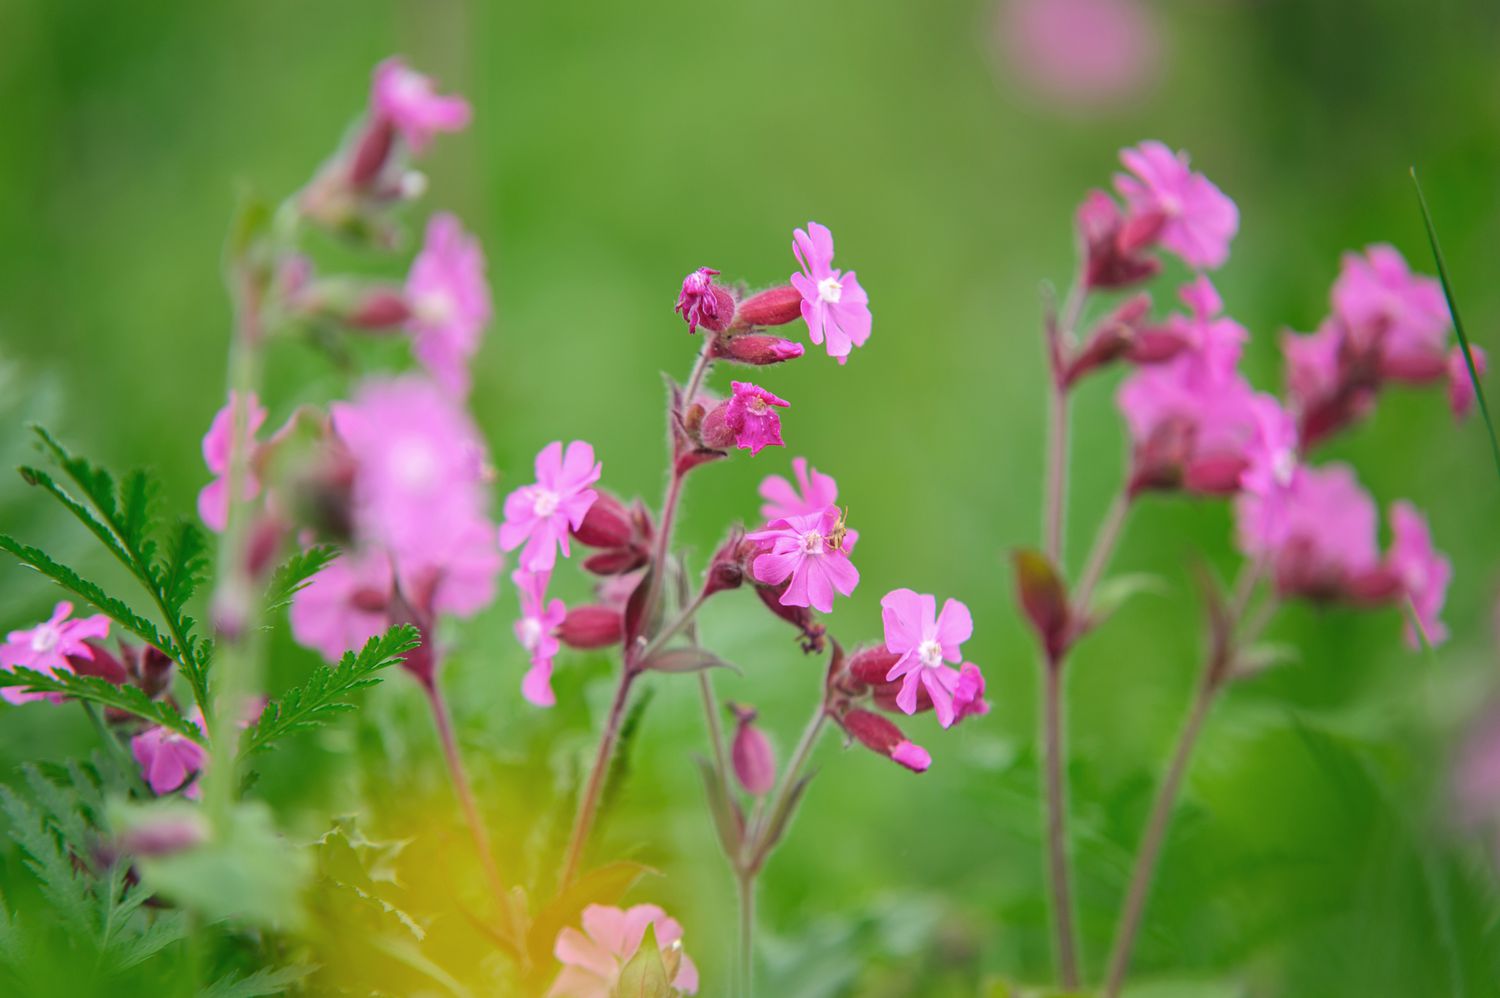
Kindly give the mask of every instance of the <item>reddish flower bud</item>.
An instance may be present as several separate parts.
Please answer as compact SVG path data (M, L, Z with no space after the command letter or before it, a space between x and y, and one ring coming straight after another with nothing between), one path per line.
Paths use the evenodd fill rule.
M649 554L641 549L627 547L607 550L592 555L582 562L582 567L593 574L607 576L627 573L644 565L649 559Z
M825 646L826 636L826 628L814 620L811 611L806 607L784 605L780 603L780 598L787 588L788 582L777 586L755 585L755 592L762 602L773 614L798 628L802 633L802 646L804 651L810 654L821 652Z
M357 140L349 157L348 184L356 190L370 185L378 178L390 156L394 140L394 129L390 121L383 115L374 115L367 122Z
M870 686L880 686L887 682L887 674L900 658L898 654L890 652L883 646L873 646L858 650L848 659L847 668L850 675L861 683Z
M67 655L67 662L76 674L101 678L114 685L123 685L131 678L126 665L107 648L99 642L89 640L84 642L91 653L91 658L80 655Z
M699 326L718 332L727 329L733 320L735 309L734 299L728 292L713 283L713 277L720 272L704 267L691 273L684 279L674 310L681 314L690 327L690 333L696 333Z
M1139 325L1150 310L1151 297L1143 293L1131 297L1096 327L1066 372L1064 384L1072 384L1094 370L1112 363L1123 356L1130 355L1134 360L1133 351Z
M636 531L630 513L618 499L609 493L600 491L579 526L571 531L573 538L588 547L606 549L626 547L635 539Z
M705 414L698 429L700 438L705 448L713 450L723 450L734 446L738 435L728 419L730 402L726 401L720 403Z
M1176 357L1189 347L1188 340L1171 329L1154 327L1137 330L1131 340L1127 353L1128 358L1131 362L1141 365L1164 363Z
M1137 255L1142 247L1135 244L1148 233L1142 222L1136 221L1130 235L1132 242L1122 245L1121 238L1124 221L1114 200L1102 191L1094 190L1088 195L1076 214L1076 224L1086 257L1085 283L1088 288L1120 288L1141 282L1155 275L1161 269L1157 259Z
M713 347L713 355L719 358L752 366L762 366L779 363L802 356L805 348L799 343L773 335L751 334L738 334L716 337Z
M736 527L731 530L729 538L723 543L715 554L708 569L702 596L706 598L718 592L738 588L743 584L747 573L748 559L759 553L759 545L745 543L743 529Z
M846 731L864 746L877 753L885 756L918 773L925 771L930 765L930 757L926 751L907 740L904 734L894 723L882 716L868 711L853 709L845 713L839 720Z
M773 788L776 776L776 767L773 749L767 736L754 724L757 714L753 709L732 705L738 724L731 748L731 760L737 780L746 792L755 796L763 796Z
M1012 553L1018 597L1023 610L1039 636L1050 661L1056 662L1067 644L1070 621L1068 598L1064 583L1050 560L1040 552L1032 550L1020 550Z
M373 331L387 330L402 326L412 317L412 311L404 295L396 288L376 287L361 294L343 319L350 326L357 329Z
M745 328L775 326L789 323L801 317L802 295L794 286L784 285L766 290L752 296L739 304L734 323L734 328Z
M585 605L570 609L557 631L558 640L574 649L594 649L607 647L620 642L623 636L623 617L618 610L598 605Z

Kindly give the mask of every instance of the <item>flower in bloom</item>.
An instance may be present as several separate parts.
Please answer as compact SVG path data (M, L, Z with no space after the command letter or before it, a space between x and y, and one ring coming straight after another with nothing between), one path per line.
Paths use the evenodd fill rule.
M1240 494L1236 499L1238 529L1242 532L1241 545L1245 551L1264 551L1279 542L1284 530L1285 508L1298 466L1298 437L1296 421L1272 395L1260 394L1252 402L1255 430L1246 452L1246 465L1240 479Z
M1382 372L1391 377L1424 379L1442 371L1450 318L1440 283L1432 278L1413 274L1400 252L1389 245L1368 246L1364 254L1346 253L1331 293L1333 313L1357 344L1378 344Z
M140 769L141 776L155 794L162 796L178 790L203 768L206 758L206 751L202 745L185 735L164 726L155 726L132 738L131 743L132 753ZM184 790L184 797L197 800L201 795L201 785L195 781ZM201 731L203 726L201 715L196 710L189 719Z
M536 706L549 707L555 704L555 697L550 684L553 660L560 647L556 633L566 616L566 608L561 598L547 601L545 593L550 573L517 569L511 576L520 598L521 615L514 624L514 634L529 656L530 666L522 682L523 696Z
M1281 507L1270 531L1262 534L1242 522L1239 536L1249 555L1270 556L1279 592L1321 599L1336 598L1347 593L1358 580L1378 567L1379 557L1377 539L1378 512L1374 502L1360 486L1352 470L1344 465L1298 468L1284 495Z
M761 506L760 514L767 521L793 516L820 513L828 507L836 504L839 489L833 477L813 469L805 457L796 457L792 462L795 484L782 476L771 475L762 480L758 493L767 501Z
M1454 346L1449 354L1447 368L1450 405L1455 415L1461 417L1466 416L1473 407L1476 395L1474 384L1461 346ZM1487 370L1487 356L1484 350L1476 346L1470 346L1475 374L1482 378Z
M344 553L320 570L293 598L289 618L293 638L298 644L317 651L330 661L338 661L344 653L360 649L369 639L385 632L392 624L390 605L394 595L394 573L388 556L378 548Z
M862 346L870 336L871 320L867 294L859 284L853 271L843 272L833 267L834 246L830 231L819 223L809 222L806 230L798 229L794 232L793 249L802 271L790 276L790 282L802 296L801 313L808 327L811 341L815 344L825 344L829 355L845 363L853 347Z
M554 441L541 450L535 460L536 482L517 489L507 496L499 538L502 548L508 552L524 545L520 558L520 566L528 572L548 572L554 567L559 546L565 558L569 555L569 531L578 528L597 497L597 492L587 487L600 480L603 464L596 462L592 445L582 441L569 442L565 452L561 442Z
M1417 622L1415 628L1409 620L1406 625L1406 640L1414 649L1424 643L1434 647L1446 640L1449 631L1440 618L1452 572L1450 561L1434 549L1429 528L1424 518L1409 502L1396 502L1390 510L1392 540L1388 555L1388 562L1401 582L1403 591L1409 600Z
M761 583L774 586L790 581L778 602L784 606L811 607L825 613L831 612L834 593L850 596L859 581L859 573L852 563L844 546L845 532L838 510L830 506L819 513L779 518L758 531L747 534L747 539L769 545L769 550L756 556L752 564L752 575Z
M1007 0L1001 6L1002 21L997 25L1000 40L1005 44L1007 60L1027 86L1055 103L1076 107L1120 104L1141 93L1152 81L1158 64L1159 32L1148 6L1140 0Z
M721 272L702 266L684 278L674 311L680 314L689 325L690 333L695 333L700 325L714 331L721 331L728 327L734 315L735 305L733 297L726 291L713 283L713 277Z
M652 928L657 943L663 950L680 949L684 929L658 906L649 904L637 905L627 909L591 904L582 911L582 932L570 926L563 928L556 939L554 954L563 967L547 998L611 998L623 968L641 947L648 926ZM696 994L699 982L697 968L687 954L681 954L671 986L681 993Z
M74 605L66 601L57 603L50 618L29 629L10 632L0 650L0 669L12 672L19 666L49 675L74 672L68 662L70 656L92 661L95 650L87 643L89 639L102 639L108 636L110 621L105 615L96 615L70 620ZM40 699L49 699L58 703L62 698L54 694L25 692L21 687L0 687L0 697L15 705Z
M471 115L470 105L463 97L438 95L430 78L412 69L399 57L392 57L381 62L375 69L371 102L376 114L391 123L415 152L422 152L436 133L460 131L468 126Z
M784 446L781 434L780 420L775 408L791 406L789 402L753 384L742 382L732 382L732 395L724 412L725 425L733 432L738 449L750 449L753 456L766 446Z
M949 727L956 721L955 694L959 690L960 671L944 662L957 663L962 661L960 645L972 636L973 624L970 612L965 604L953 599L946 600L939 614L934 596L899 588L883 596L881 603L887 650L900 656L886 675L887 681L904 680L895 702L906 714L916 713L919 685L928 692L941 727ZM964 707L971 708L976 695L972 677L966 689Z
M1230 243L1238 229L1239 219L1236 204L1203 175L1190 170L1187 153L1175 153L1159 141L1147 141L1121 152L1120 157L1130 174L1116 174L1115 186L1127 204L1134 225L1159 226L1157 241L1193 268L1216 269L1227 260Z
M491 293L485 274L485 258L477 240L466 233L455 216L443 212L429 220L422 249L414 261L404 290L412 312L413 353L441 385L449 391L461 395L469 392L469 361L478 349L480 337L492 314Z
M231 391L228 403L217 412L202 442L202 452L206 465L216 478L199 492L198 509L200 517L206 525L216 532L222 532L227 524L229 499L228 492L228 479L237 393ZM267 414L256 396L251 394L243 418L247 419L244 437L247 446L253 439L266 420ZM249 501L259 493L260 484L247 466L245 478L241 485L241 501Z
M964 662L959 671L959 676L953 695L954 723L971 716L983 716L989 712L991 706L984 699L985 681L978 667L972 663Z

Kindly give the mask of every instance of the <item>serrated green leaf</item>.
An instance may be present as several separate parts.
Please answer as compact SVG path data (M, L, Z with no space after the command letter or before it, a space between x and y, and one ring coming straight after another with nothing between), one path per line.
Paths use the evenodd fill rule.
M291 986L309 975L317 969L315 965L299 965L282 968L266 968L242 977L236 972L230 972L199 991L199 998L261 998L286 994Z
M205 579L209 563L207 536L198 525L187 519L180 519L167 535L162 558L157 571L157 582L170 607L175 613L180 610Z
M240 745L241 757L260 751L287 734L326 723L334 716L353 707L350 698L353 693L380 681L379 672L397 663L403 655L420 645L420 633L411 625L398 625L379 636L371 638L359 653L348 652L337 666L319 665L303 685L287 691L279 700L268 703L258 720L243 734Z
M25 545L8 535L0 534L0 548L30 567L41 573L69 592L92 605L142 640L165 650L173 647L171 642L159 632L154 624L137 613L121 600L107 594L97 584L83 578L74 570L55 561L42 550Z
M273 611L290 605L295 594L308 585L313 577L339 555L338 549L328 545L319 545L294 554L275 570L267 590L267 612Z
M16 667L11 673L0 673L0 687L18 687L34 692L55 693L122 710L188 737L201 744L206 742L204 733L188 720L168 701L151 700L139 687L127 684L117 686L99 677L85 676L62 672L50 675L23 667Z
M0 810L4 811L11 824L11 836L26 856L26 865L37 878L39 888L49 903L52 912L68 930L86 938L94 935L94 906L85 884L73 866L43 814L8 787L0 785Z

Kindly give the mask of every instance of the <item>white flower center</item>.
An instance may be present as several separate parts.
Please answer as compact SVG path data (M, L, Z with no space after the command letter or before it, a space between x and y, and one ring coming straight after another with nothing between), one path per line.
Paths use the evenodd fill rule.
M842 286L839 280L830 276L818 282L818 291L820 299L831 304L839 303L842 295Z
M49 623L43 623L34 630L30 643L31 651L38 653L45 653L50 652L56 648L61 638L60 630Z
M558 508L561 498L557 493L545 488L537 487L533 496L533 512L538 517L546 518L554 514Z
M768 406L764 399L759 396L752 395L747 400L746 405L750 412L758 416L766 413Z
M930 639L922 642L917 649L918 655L924 667L929 668L936 668L941 665L943 658L941 645L935 640Z
M822 533L811 531L804 534L802 538L803 544L803 552L808 555L822 555L825 550L825 539Z
M430 485L435 476L437 463L431 449L421 441L408 439L397 443L391 453L391 467L395 477L405 485L413 489L422 489Z
M404 70L398 74L394 83L394 88L400 98L405 101L412 102L420 101L426 97L428 91L427 82L421 74L411 70Z
M413 304L418 317L426 323L433 325L443 325L451 321L457 310L457 306L451 294L445 291L427 291L417 296Z
M1272 462L1272 472L1275 483L1284 488L1290 485L1295 471L1296 463L1295 455L1287 448L1276 452Z
M542 625L536 617L524 617L520 623L519 634L520 643L529 652L535 651L542 636Z

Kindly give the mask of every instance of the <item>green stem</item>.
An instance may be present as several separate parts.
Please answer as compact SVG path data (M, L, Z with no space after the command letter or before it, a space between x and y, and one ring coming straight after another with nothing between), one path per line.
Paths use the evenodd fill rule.
M750 872L737 876L739 923L739 958L738 962L739 980L738 994L743 998L753 998L754 963L753 934L754 928L755 893L757 877L756 873Z
M1078 986L1079 978L1073 911L1067 829L1067 794L1065 764L1066 735L1063 715L1062 694L1063 662L1050 660L1044 667L1043 714L1043 746L1046 816L1046 838L1055 946L1061 985L1070 991Z
M618 739L630 688L638 673L627 667L623 669L611 706L570 837L559 889L565 889L576 879L593 825L609 765Z

